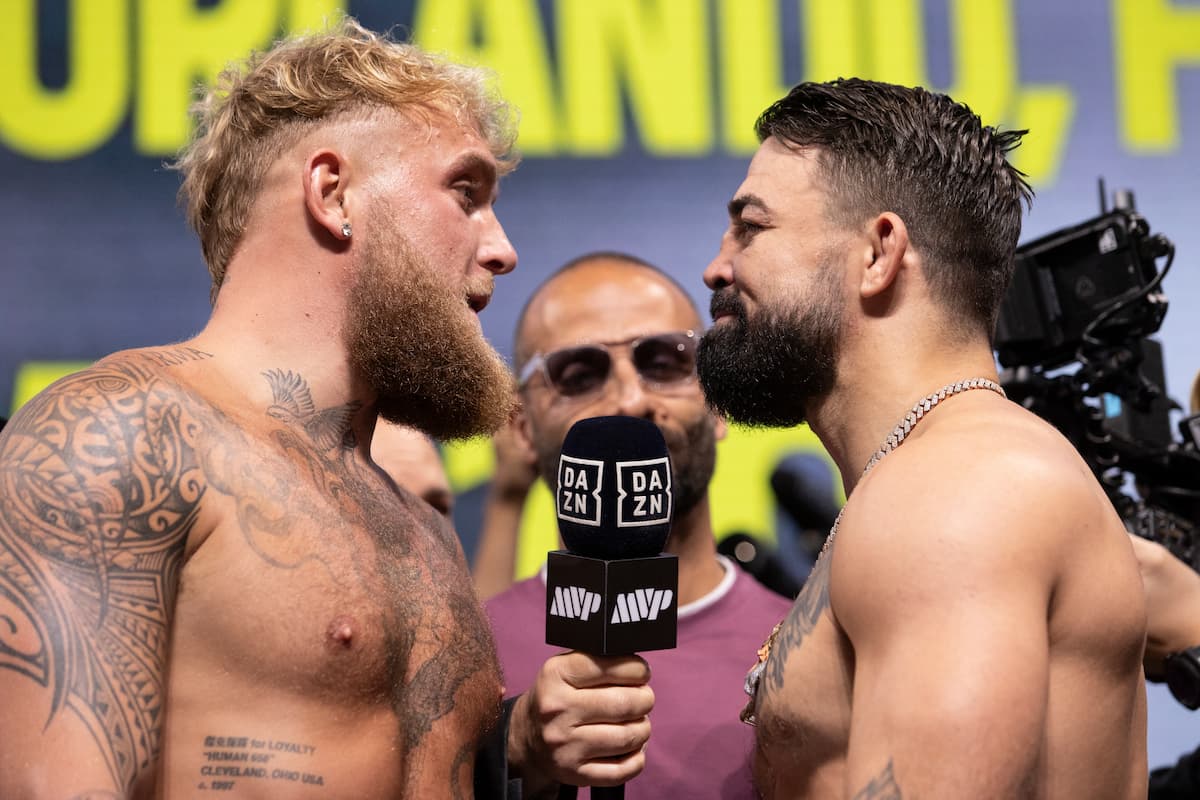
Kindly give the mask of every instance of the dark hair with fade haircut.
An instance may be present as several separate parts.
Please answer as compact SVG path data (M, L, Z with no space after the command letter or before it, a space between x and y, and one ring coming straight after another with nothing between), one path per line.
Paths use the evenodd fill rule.
M816 148L819 167L835 206L829 213L834 221L854 227L877 214L890 210L903 218L914 246L924 257L926 275L935 296L959 319L984 326L989 337L993 335L1001 301L1013 274L1014 254L1021 228L1022 205L1029 206L1033 193L1023 173L1007 162L1007 154L1017 146L1027 130L1002 131L985 125L968 107L943 94L851 77L824 83L801 83L760 115L755 126L760 142L773 137L792 149Z

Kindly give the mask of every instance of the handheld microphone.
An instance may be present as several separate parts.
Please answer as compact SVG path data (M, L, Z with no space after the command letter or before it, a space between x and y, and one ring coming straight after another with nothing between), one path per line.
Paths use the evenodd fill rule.
M611 416L580 420L568 431L561 450L555 487L556 509L561 537L567 549L548 553L546 643L597 655L629 655L642 651L674 648L676 644L678 569L677 556L661 554L670 530L673 509L671 464L666 444L657 426L642 418ZM623 787L592 787L593 799L623 797Z

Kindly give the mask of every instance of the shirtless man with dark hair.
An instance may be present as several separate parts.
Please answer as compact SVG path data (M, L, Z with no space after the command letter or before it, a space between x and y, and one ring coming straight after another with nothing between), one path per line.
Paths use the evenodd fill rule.
M763 647L747 682L752 695L744 717L757 725L755 783L767 798L1138 798L1146 793L1146 701L1141 666L1146 620L1138 568L1119 517L1075 449L1048 424L1003 397L989 341L1012 268L1028 186L1005 158L1021 135L985 127L966 107L931 92L854 79L798 86L764 113L757 124L761 145L729 206L730 225L704 278L712 290L713 327L700 343L697 366L708 401L737 421L779 426L808 421L839 467L849 499L795 606Z
M482 337L476 315L489 301L494 277L513 270L517 257L493 211L498 179L511 165L512 124L480 73L381 38L346 20L333 31L284 42L228 71L200 107L196 138L179 161L187 210L213 276L214 310L206 327L189 342L118 353L50 387L18 412L0 436L0 792L3 798L235 797L470 798L476 747L499 714L501 684L491 639L454 533L441 515L387 479L369 458L378 415L448 438L492 431L510 415L512 390L508 368Z

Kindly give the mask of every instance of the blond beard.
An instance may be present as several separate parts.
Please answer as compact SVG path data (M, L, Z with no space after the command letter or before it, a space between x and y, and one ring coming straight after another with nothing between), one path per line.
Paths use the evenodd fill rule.
M462 439L494 432L509 418L516 399L510 370L473 321L465 302L465 287L459 295L448 289L431 263L417 254L407 238L397 231L362 242L357 278L349 293L343 334L354 370L376 393L379 414L385 419L414 427L440 440ZM370 226L376 233L389 230L389 222Z

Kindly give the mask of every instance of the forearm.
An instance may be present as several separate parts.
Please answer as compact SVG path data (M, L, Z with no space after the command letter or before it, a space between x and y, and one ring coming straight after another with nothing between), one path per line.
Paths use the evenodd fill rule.
M1147 675L1152 678L1161 676L1163 657L1200 644L1200 575L1161 546L1132 535L1130 539L1141 570L1146 602L1147 626L1145 665Z
M537 722L531 716L533 712L528 695L524 694L514 699L510 711L506 738L508 770L508 777L521 780L522 800L534 800L554 797L559 784L548 775L544 765L538 764L535 756L536 750L534 744L537 733Z

